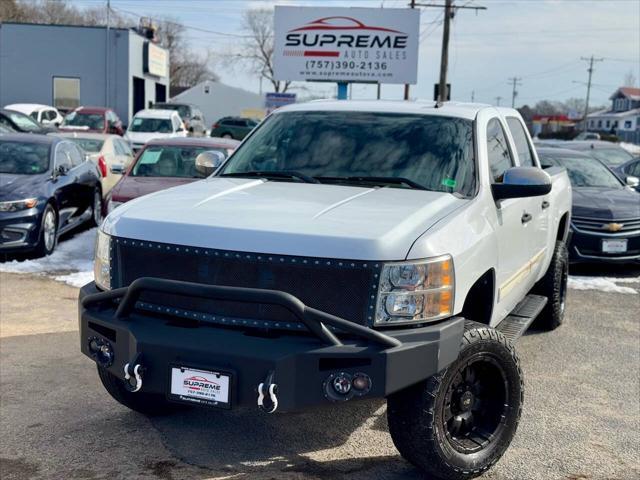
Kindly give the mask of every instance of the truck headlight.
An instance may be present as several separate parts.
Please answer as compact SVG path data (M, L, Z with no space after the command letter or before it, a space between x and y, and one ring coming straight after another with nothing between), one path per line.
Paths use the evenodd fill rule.
M94 271L94 277L96 285L103 290L110 290L111 286L110 282L111 278L111 261L110 236L100 230L99 230L97 235L95 248Z
M450 316L453 312L454 292L454 271L451 256L447 255L435 258L408 262L389 263L384 265L380 277L375 321L375 325L394 325L416 323L431 321Z

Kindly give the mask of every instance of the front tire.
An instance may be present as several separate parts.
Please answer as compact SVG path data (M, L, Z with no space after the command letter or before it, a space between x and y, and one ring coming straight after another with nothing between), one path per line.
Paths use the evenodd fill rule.
M231 139L233 139L233 136L231 134L227 133L226 133L222 135L222 138Z
M102 203L102 195L100 190L96 188L94 194L94 198L92 208L92 212L91 225L99 227L102 221L102 212L103 208Z
M180 405L169 403L163 395L147 393L142 391L133 393L126 389L124 385L124 381L120 379L101 366L97 364L98 375L104 387L107 391L117 402L130 409L147 416L158 416L170 414L180 409Z
M58 218L55 210L51 204L48 204L45 208L42 218L39 236L39 240L35 250L36 256L41 257L47 256L53 253L57 244L58 222Z
M497 462L509 446L518 426L522 408L524 389L523 378L518 358L513 347L501 333L484 325L467 321L458 358L446 370L420 383L389 396L387 415L390 434L395 445L403 457L432 478L447 480L462 480L479 476Z
M539 328L545 330L553 330L559 327L563 322L565 313L569 263L567 249L565 243L557 240L551 262L545 275L534 287L533 291L548 298L547 304L535 321L534 325Z

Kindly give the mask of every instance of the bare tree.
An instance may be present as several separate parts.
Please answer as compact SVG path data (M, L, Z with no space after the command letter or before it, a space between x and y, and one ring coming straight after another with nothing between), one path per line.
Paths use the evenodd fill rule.
M292 82L276 80L274 74L273 62L274 40L273 11L266 9L252 9L245 12L243 19L243 30L247 33L247 37L240 52L233 57L239 59L247 65L251 71L268 80L273 86L274 92L286 92Z
M212 55L209 51L203 54L197 54L191 50L185 37L185 27L182 25L169 19L162 20L158 27L158 33L161 45L169 51L170 63L170 77L173 85L181 87L191 87L205 80L217 80L218 78L211 68Z
M630 87L635 87L636 85L636 78L633 72L633 70L630 70L625 74L623 82L623 86Z

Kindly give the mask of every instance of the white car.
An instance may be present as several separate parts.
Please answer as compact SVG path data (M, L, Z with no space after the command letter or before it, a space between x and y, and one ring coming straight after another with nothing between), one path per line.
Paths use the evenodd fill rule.
M130 144L134 151L140 150L148 140L156 139L182 137L186 137L188 134L183 122L177 111L172 110L146 109L140 111L134 115L130 124L124 137Z
M31 104L23 103L21 104L16 104L6 105L4 108L22 113L29 116L42 125L54 126L58 126L62 123L64 118L56 108L50 106L39 104Z
M88 158L96 163L102 175L102 193L104 197L122 177L122 173L113 173L115 172L124 172L134 158L134 154L129 144L121 137L117 135L109 134L74 132L56 133L56 135L70 139L84 150L88 156Z
M515 435L523 406L524 380L514 344L535 319L542 329L553 330L563 323L568 275L567 241L571 212L571 186L564 168L542 168L521 116L515 109L473 104L385 101L325 101L281 107L264 120L227 160L211 151L196 157L195 167L217 171L206 179L140 197L117 208L102 223L96 244L95 281L80 290L80 344L82 352L97 363L99 378L113 398L132 409L150 414L170 410L174 402L227 409L256 406L266 413L294 411L364 399L386 398L389 433L400 453L430 478L464 480L483 474L503 455Z

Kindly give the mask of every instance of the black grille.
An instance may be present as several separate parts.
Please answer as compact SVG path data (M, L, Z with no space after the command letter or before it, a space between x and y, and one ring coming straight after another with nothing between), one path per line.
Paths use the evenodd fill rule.
M142 277L154 277L216 285L269 289L287 292L299 298L306 305L363 325L371 324L375 305L375 293L381 264L374 262L261 254L189 247L119 238L115 238L113 246L112 273L112 287L126 286L136 279ZM240 319L255 319L282 324L293 323L299 326L292 314L281 307L245 303L216 301L203 299L186 299L175 296L146 293L141 299L144 308L175 314L177 310L183 315L196 317L197 312L207 313L207 319ZM255 322L240 322L250 325Z

